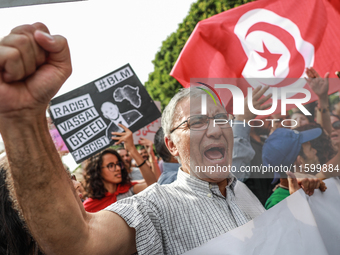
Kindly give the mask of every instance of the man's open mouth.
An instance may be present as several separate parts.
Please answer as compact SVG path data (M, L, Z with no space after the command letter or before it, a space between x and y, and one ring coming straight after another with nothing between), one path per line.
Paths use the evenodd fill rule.
M210 148L204 152L205 157L206 157L210 160L220 160L224 158L225 156L225 151L226 151L224 147L212 147Z

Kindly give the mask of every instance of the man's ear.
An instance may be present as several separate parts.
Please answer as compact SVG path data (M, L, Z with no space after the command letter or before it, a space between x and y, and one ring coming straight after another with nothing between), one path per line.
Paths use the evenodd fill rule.
M169 137L165 136L164 138L165 144L169 151L173 156L179 156L178 150L176 145L174 143Z
M299 166L304 164L304 160L302 156L300 155L298 155L295 162L296 165Z

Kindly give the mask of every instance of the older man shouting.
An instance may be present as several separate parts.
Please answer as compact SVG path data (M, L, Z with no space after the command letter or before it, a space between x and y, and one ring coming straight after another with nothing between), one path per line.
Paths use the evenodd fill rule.
M177 181L169 185L154 184L136 196L120 201L97 213L86 213L64 169L48 130L45 113L48 103L71 73L71 63L67 40L61 36L52 36L45 25L37 23L14 28L0 43L0 128L9 160L15 194L31 233L46 254L132 254L138 250L138 254L179 254L196 247L215 237L241 225L262 213L263 207L247 188L226 171L197 171L209 166L221 167L231 165L233 145L233 134L229 124L231 117L221 105L213 103L213 99L208 97L206 113L201 112L200 104L202 91L195 92L191 96L189 90L182 90L173 98L164 113L162 123L166 138L165 142L171 153L180 159L182 166L179 172ZM113 133L120 144L124 133ZM319 183L315 183L314 188L318 188Z

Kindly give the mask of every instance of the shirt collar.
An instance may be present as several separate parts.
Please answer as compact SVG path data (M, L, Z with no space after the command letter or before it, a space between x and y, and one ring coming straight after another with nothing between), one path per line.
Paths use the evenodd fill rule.
M169 172L167 171L171 172L173 171L175 172L176 170L176 173L181 165L178 163L163 162L163 171L165 172Z
M200 195L202 195L206 197L208 193L212 193L221 195L218 185L215 183L210 183L206 181L197 178L188 174L188 173L184 172L179 168L177 176L177 180L180 184L180 185L185 187ZM230 173L229 177L228 178L228 185L226 186L227 192L227 194L230 189L234 194L234 189L237 181L236 177Z

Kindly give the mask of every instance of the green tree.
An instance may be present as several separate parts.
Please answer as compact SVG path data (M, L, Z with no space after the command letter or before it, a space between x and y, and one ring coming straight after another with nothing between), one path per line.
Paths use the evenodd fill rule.
M181 51L190 35L198 22L214 15L238 6L253 0L198 0L197 2L192 4L188 15L179 26L176 32L172 33L162 44L160 51L156 53L155 59L153 61L154 67L154 71L149 74L149 78L145 85L147 90L153 99L161 102L162 110L167 105L170 100L178 90L178 89L182 87L179 82L169 75L171 70L175 63Z

